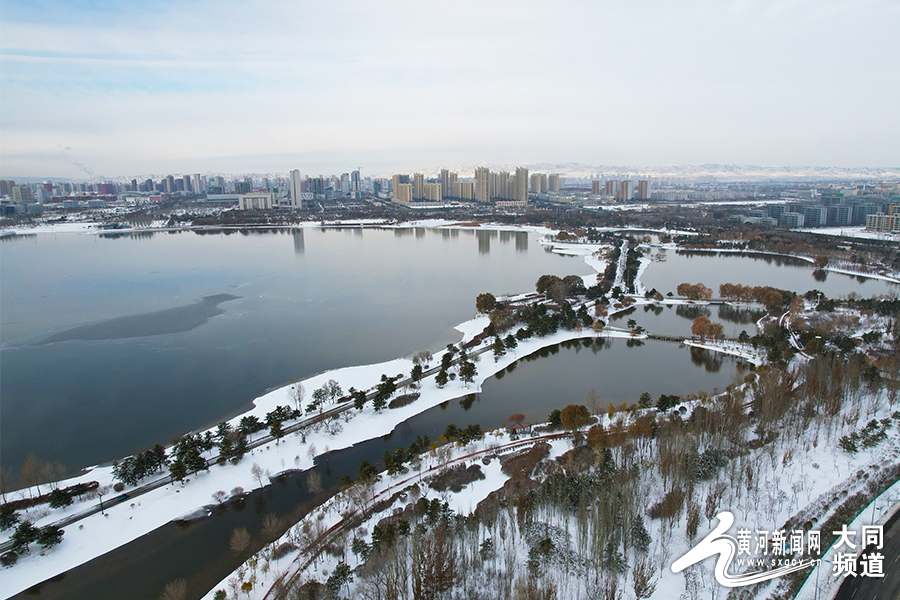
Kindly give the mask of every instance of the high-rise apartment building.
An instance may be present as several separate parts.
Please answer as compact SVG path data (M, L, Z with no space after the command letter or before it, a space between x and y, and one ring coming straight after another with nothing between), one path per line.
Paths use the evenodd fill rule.
M12 187L12 196L15 203L20 204L24 204L32 202L32 195L31 190L28 186L24 185L21 185Z
M637 187L637 199L642 200L650 200L650 180L639 180Z
M234 180L234 192L237 194L248 194L253 191L252 183L250 179L245 177L243 180Z
M431 202L441 202L442 198L442 183L426 183L424 186L424 200Z
M353 170L350 175L350 190L353 195L356 196L360 193L360 174L359 170Z
M454 172L451 172L447 169L441 169L441 185L442 195L444 198L455 197L460 197L455 194L454 187L458 180L458 174Z
M349 173L343 173L340 178L340 195L345 196L345 197L350 196L351 188L351 181Z
M409 184L409 175L403 175L395 174L392 178L392 199L396 202L400 202L399 195L400 186L404 184ZM412 193L411 191L405 203L407 203L412 200Z
M302 208L302 177L300 171L295 169L290 172L290 203L291 207L299 209Z
M183 182L183 187L184 191L192 191L191 184L190 176L185 174L182 178Z
M515 179L514 200L524 203L527 202L528 196L528 168L517 167L516 170Z
M488 196L489 200L500 199L505 199L509 198L509 193L510 173L502 171L498 173L490 173L489 180L489 185Z
M900 213L891 215L878 212L880 213L871 214L866 217L866 229L871 230L885 232L900 232Z
M627 180L620 180L619 183L617 192L615 198L618 201L627 201L631 199L631 181Z
M488 168L484 167L477 167L475 174L475 181L474 185L475 189L475 200L478 202L488 202L490 199L490 172Z
M618 182L614 180L608 180L604 182L604 195L610 197L615 197L617 193L618 189Z
M562 186L562 182L561 178L559 174L551 174L549 177L548 192L559 192Z
M413 176L414 183L413 184L413 198L417 200L424 199L425 195L425 181L424 174L420 173L415 173Z
M593 180L595 181L591 181L591 191L592 195L600 195L601 193L601 182L597 180Z
M475 200L475 182L454 182L454 192L453 190L454 197L464 200L468 200L470 201Z
M450 173L448 169L441 169L440 174L440 181L442 192L442 196L446 198L450 196L452 189L449 179L449 175Z
M413 199L413 185L409 183L396 183L394 187L394 193L393 200L398 203L405 204L409 204Z
M546 174L541 174L535 173L530 176L531 184L531 193L537 194L544 193L548 191L548 182Z
M201 181L201 176L198 174L192 174L192 189L195 193L199 193L205 191Z

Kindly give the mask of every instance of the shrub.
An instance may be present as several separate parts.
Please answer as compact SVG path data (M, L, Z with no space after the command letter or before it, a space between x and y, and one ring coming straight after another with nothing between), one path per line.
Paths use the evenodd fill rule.
M390 401L388 405L389 408L393 409L402 407L412 403L420 397L420 393L411 393L399 396Z
M648 512L649 516L654 519L659 518L670 518L676 516L680 511L684 502L684 492L680 489L676 488L667 493L661 500L651 506Z

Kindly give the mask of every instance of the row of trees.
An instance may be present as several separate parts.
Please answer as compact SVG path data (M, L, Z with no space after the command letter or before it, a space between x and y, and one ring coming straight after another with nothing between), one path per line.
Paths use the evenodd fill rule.
M643 255L640 249L635 246L630 246L626 254L626 261L623 276L623 282L626 293L636 293L635 283L640 263L640 259Z
M775 310L789 304L797 295L793 292L767 286L745 286L740 284L724 283L719 286L719 293L722 298L729 300L743 302L755 302L763 305L769 310Z

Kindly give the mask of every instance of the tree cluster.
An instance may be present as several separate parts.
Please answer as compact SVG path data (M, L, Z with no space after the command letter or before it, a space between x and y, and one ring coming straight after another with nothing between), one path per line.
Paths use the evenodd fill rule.
M398 472L404 472L406 468L405 464L429 449L431 445L431 441L428 435L422 436L417 435L416 440L413 441L408 448L400 447L396 447L391 451L385 450L383 457L383 462L388 474L392 475Z
M231 460L240 461L249 449L246 437L247 434L239 427L236 431L227 423L224 422L219 424L215 435L216 443L218 447L219 455L220 460ZM263 428L261 423L257 420L251 425L248 421L248 427L253 428L260 427L257 431Z
M709 317L701 316L694 319L691 329L692 335L703 339L719 340L724 339L724 326L720 323L711 322Z
M60 527L51 524L40 528L35 527L28 521L23 521L17 527L11 538L13 543L12 550L17 553L27 552L31 543L37 542L45 550L59 544L62 540L64 532Z
M464 446L471 442L482 439L484 434L481 428L478 424L469 425L465 428L461 428L451 423L445 430L442 438L448 442L457 442L459 445Z
M201 455L214 447L213 435L208 431L204 437L199 434L189 434L179 439L173 447L173 457L169 464L169 471L173 480L183 481L188 474L195 473L208 468L207 461Z
M158 472L169 463L165 450L161 444L156 444L152 449L142 452L135 456L127 457L120 462L114 460L112 472L114 478L128 485L137 485L140 480L147 476Z
M319 409L327 403L335 403L344 394L338 382L333 379L329 379L323 386L315 390L312 395L312 401L306 407L306 413L312 413Z
M793 292L767 286L746 286L739 284L725 283L720 285L719 289L719 293L722 298L729 300L743 302L755 302L764 305L768 310L772 311L783 307L789 304L797 295Z
M699 283L692 285L688 283L682 283L677 286L676 291L678 295L694 301L701 300L710 300L712 297L712 290L701 283Z
M570 275L561 278L555 275L545 274L538 278L536 285L536 291L557 303L561 305L566 302L566 298L585 294L587 290L584 285L582 276Z

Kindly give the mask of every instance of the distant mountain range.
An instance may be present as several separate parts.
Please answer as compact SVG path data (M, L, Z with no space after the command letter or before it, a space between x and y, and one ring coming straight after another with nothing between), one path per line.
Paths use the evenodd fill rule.
M446 168L464 178L473 177L477 167L486 167L493 171L515 172L516 167L526 167L530 173L559 174L571 182L595 179L645 179L678 181L682 183L697 182L792 182L855 181L900 181L900 167L877 168L873 167L761 166L737 164L722 164L634 166L590 165L570 163L473 163L442 167L431 167L407 171L422 173L428 178L438 177L442 168ZM205 172L206 177L218 175L230 180L238 177L251 176L255 179L283 177L288 177L288 172L220 173ZM133 177L139 181L149 178L157 181L170 173L109 177L96 177L95 182L108 181L127 184ZM48 180L63 182L89 181L85 179L46 177L7 177L21 183L36 183ZM395 172L375 173L367 172L363 166L363 177L390 178ZM171 173L177 177L184 174ZM303 172L302 164L297 166Z
M516 167L525 167L532 173L557 173L570 180L583 180L607 178L628 179L657 179L706 182L718 181L725 182L754 181L794 181L879 180L900 180L900 167L880 168L817 167L813 166L790 167L725 164L638 166L587 165L578 163L539 163L523 164L482 163L443 167L458 173L460 177L473 177L476 167L487 167L492 171L506 171L514 174ZM418 170L428 177L438 177L441 167Z

